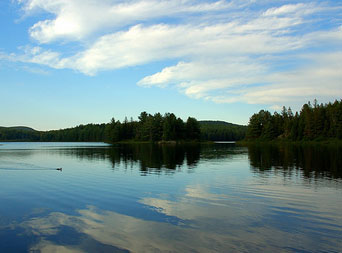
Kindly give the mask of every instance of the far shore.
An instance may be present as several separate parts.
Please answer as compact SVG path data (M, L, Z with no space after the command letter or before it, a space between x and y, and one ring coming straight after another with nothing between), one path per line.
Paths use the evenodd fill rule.
M212 144L217 142L215 141L192 141L194 140L189 141L185 140L173 141L172 140L168 141L155 141L157 142L149 141L142 141L130 140L126 140L110 143L102 141L40 141L20 140L8 140L4 141L0 140L0 142L5 143L17 143L21 142L36 143L50 143L48 142L55 143L94 143L115 144L158 144L162 145L167 144L167 145L190 144ZM218 143L220 142L224 143L225 142L235 142L233 141L217 141ZM2 144L0 144L0 145L4 145Z

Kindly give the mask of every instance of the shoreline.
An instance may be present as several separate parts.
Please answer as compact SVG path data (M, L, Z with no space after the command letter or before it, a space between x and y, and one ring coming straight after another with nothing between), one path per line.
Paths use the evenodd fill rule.
M313 140L307 141L309 140L301 141L281 140L276 140L266 141L262 140L248 141L242 140L244 141L237 141L236 144L239 145L243 146L252 145L265 145L263 144L272 145L342 145L342 140L330 139L326 140Z

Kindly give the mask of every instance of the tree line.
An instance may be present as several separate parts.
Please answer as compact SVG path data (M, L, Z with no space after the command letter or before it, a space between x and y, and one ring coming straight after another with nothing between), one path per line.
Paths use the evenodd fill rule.
M106 124L88 124L86 125L80 125L73 128L61 129L62 130L40 131L30 130L19 128L10 128L0 127L0 141L32 141L55 142L63 142L61 141L70 142L79 142L104 141L104 133Z
M246 140L250 141L267 140L265 141L277 140L305 141L335 139L342 139L342 100L333 102L335 103L319 104L314 99L313 104L309 102L303 105L301 111L294 114L290 108L283 107L281 113L274 112L273 116L269 111L262 110L255 114L250 118L246 135Z
M166 113L163 115L157 112L153 115L143 111L136 120L126 118L121 122L112 118L110 122L106 124L93 124L81 125L71 128L47 131L38 131L25 127L14 127L10 128L0 127L0 141L33 141L56 142L103 142L112 143L122 141L142 141L147 142L170 141L231 141L240 140L245 137L246 130L246 126L237 125L221 121L196 121L198 120L190 116L185 122L173 113Z
M123 122L117 121L113 118L109 124L105 127L105 140L110 143L126 140L147 141L155 142L158 141L168 141L191 140L200 140L200 127L199 123L195 118L189 117L185 123L181 118L176 117L174 113L166 113L164 116L159 113L153 115L143 112L139 116L137 122L132 119L129 122L126 117Z

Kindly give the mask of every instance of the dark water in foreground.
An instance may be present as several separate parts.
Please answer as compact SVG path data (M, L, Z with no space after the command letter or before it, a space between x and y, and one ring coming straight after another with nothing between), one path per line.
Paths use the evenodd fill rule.
M0 143L0 252L235 252L342 252L342 147L310 146L263 146L237 147L233 144L223 144L192 146L125 145L110 147L100 143ZM57 171L56 167L63 167L63 172Z

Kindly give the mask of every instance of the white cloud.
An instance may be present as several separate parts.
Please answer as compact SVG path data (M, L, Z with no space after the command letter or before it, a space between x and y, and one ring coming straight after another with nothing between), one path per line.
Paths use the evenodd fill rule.
M210 99L209 95L213 92L232 89L253 83L258 78L260 79L266 70L264 66L248 58L234 58L235 62L228 59L222 59L221 61L213 62L193 62L189 63L179 62L176 66L165 68L160 72L146 77L139 82L139 85L148 86L156 85L159 86L174 85L188 96L195 98L203 98Z
M258 75L264 73L265 69L263 65L259 64L252 59L243 57L239 58L235 57L233 62L228 59L223 59L213 62L208 62L204 61L198 62L181 62L174 66L165 68L160 72L150 76L144 78L138 83L141 85L158 85L182 82L198 79L201 80L218 80L226 78L228 76L232 79L242 79L246 80L253 76Z
M157 25L147 26L137 25L132 27L128 30L102 36L92 45L87 49L74 56L62 59L59 64L55 63L51 64L59 67L72 68L80 71L86 74L93 75L100 70L108 70L144 64L155 61L170 59L177 59L181 58L190 59L205 59L208 61L214 61L222 57L234 57L233 62L238 60L241 56L250 55L272 54L301 47L301 41L296 38L286 37L287 36L275 37L271 33L246 33L236 34L240 28L237 24L227 23L229 24L207 25Z
M53 50L45 50L38 46L34 47L27 46L25 47L20 48L23 53L18 55L14 54L6 55L7 60L14 62L19 62L32 63L49 66L49 67L59 69L63 68L67 65L65 65L66 59L61 59L61 57L60 53L52 51Z
M325 54L306 56L305 58L312 62L309 66L292 71L285 71L274 74L256 65L248 66L248 61L232 67L232 65L228 63L220 65L211 65L212 69L216 67L218 71L225 68L229 70L223 73L226 75L219 79L207 79L205 70L199 75L187 66L175 73L174 68L182 68L184 63L165 69L161 72L145 78L140 81L140 84L151 85L159 85L175 83L180 90L190 97L209 99L217 103L223 103L242 102L252 104L270 104L274 106L280 106L274 103L283 103L294 101L308 101L317 98L321 101L329 101L329 98L337 98L342 97L342 76L341 72L342 53L338 52L331 54ZM205 77L201 80L201 75ZM182 73L187 73L183 76L182 77Z
M263 79L268 84L256 87L236 89L232 94L227 93L219 96L212 96L211 99L219 103L239 101L254 104L271 104L273 108L277 108L282 104L297 101L302 101L306 102L315 98L322 102L331 100L331 98L338 98L342 97L342 75L340 70L342 69L342 51L315 55L307 55L304 57L312 63L305 67L292 71L281 72L272 74L272 72L264 76Z
M31 37L42 43L48 43L58 39L63 39L80 40L92 33L104 30L106 28L110 28L115 30L121 27L162 17L173 16L188 13L196 13L216 11L229 7L229 4L224 1L220 1L209 3L198 3L198 1L188 0L164 0L160 1L156 0L143 0L123 1L107 0L103 1L85 0L20 0L19 3L23 4L23 9L27 14L34 13L38 10L42 10L55 15L55 19L48 19L37 22L31 27L29 32Z
M331 18L338 15L332 7L313 2L309 3L283 4L276 7L270 6L254 11L245 7L250 5L257 6L255 1L221 1L213 2L188 0L164 1L153 0L129 1L60 0L19 0L26 12L33 15L38 9L53 14L54 18L37 22L30 29L30 36L41 43L47 43L44 47L27 47L22 55L0 56L0 58L46 65L56 69L66 68L73 69L88 75L94 75L101 71L147 64L171 59L179 63L172 66L168 66L156 73L141 78L137 85L148 87L155 86L162 87L175 86L179 91L192 98L201 98L220 103L244 102L254 104L268 104L275 108L281 103L312 98L332 99L341 96L341 71L342 31L337 24L330 28L319 25L324 16L317 20L310 16L315 13L325 14ZM78 53L71 55L56 51L48 44L59 39L64 40L81 40L81 48ZM168 23L166 18L173 18L173 22Z
M297 3L299 4L289 4L278 7L273 7L266 10L263 14L265 16L276 16L292 14L300 13L303 14L303 13L307 14L312 13L313 9L309 7L313 7L315 10L315 8L316 7L301 3Z

